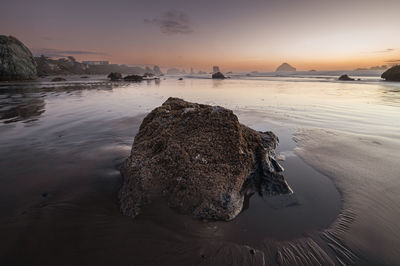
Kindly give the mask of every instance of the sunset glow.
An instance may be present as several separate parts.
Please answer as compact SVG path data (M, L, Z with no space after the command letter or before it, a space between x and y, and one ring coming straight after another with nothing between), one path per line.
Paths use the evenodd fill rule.
M37 54L60 51L61 56L64 51L80 60L97 60L102 59L121 64L152 64L201 69L209 69L211 65L218 64L226 70L249 70L272 71L282 62L287 61L301 70L316 69L320 70L349 69L386 64L391 60L400 60L400 42L398 13L400 2L391 0L377 1L364 0L338 1L291 0L279 1L196 1L165 1L161 4L153 1L59 1L28 1L18 0L3 6L0 27L2 34L13 35L19 38Z

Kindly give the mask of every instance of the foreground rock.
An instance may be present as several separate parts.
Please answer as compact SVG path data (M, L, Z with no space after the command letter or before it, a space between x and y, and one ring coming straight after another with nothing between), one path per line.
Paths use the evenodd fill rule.
M346 74L342 75L338 78L338 80L343 81L352 81L356 80L350 77Z
M121 211L126 215L134 217L140 213L143 207L154 199L161 197L168 201L169 206L183 213L192 215L200 218L230 220L237 216L242 209L245 194L255 190L264 196L291 193L290 189L281 173L282 169L273 157L278 138L271 132L258 132L239 123L238 119L231 110L220 107L192 103L176 98L169 98L163 105L155 109L145 117L135 138L130 157L125 160L121 169L124 181L120 194Z
M0 35L0 81L30 80L34 80L37 79L37 75L36 64L31 52L25 45L13 36L8 36Z
M225 79L226 78L221 72L217 72L217 73L212 74L212 78L215 79Z
M386 71L380 76L384 79L388 81L400 81L400 65L396 65L398 66L394 66Z
M296 70L296 68L287 63L284 63L280 65L276 70L276 72L295 72Z
M106 77L108 78L112 81L117 81L122 79L122 74L118 72L112 72Z

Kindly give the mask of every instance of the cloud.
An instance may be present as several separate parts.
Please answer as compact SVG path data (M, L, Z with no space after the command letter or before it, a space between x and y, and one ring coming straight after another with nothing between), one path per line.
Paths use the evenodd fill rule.
M36 49L32 49L34 55L37 56L44 55L48 57L61 57L81 55L105 55L105 53L92 51L72 50L63 50L47 48L40 48Z
M160 27L161 31L166 34L170 35L177 34L189 34L193 32L190 21L186 13L179 11L175 10L171 10L162 14L161 17L157 18L149 19L145 19L144 22L150 24Z
M374 53L389 53L394 51L397 49L390 48L386 48L388 49L377 51L372 52Z
M384 62L386 63L400 63L400 59L391 59L393 60L388 60Z

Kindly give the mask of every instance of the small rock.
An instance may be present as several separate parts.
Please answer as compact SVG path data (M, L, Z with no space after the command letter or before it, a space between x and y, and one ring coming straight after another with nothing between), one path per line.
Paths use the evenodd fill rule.
M61 77L56 77L52 79L51 82L57 82L66 81L66 79Z
M126 81L139 82L143 80L143 77L138 75L129 75L125 77L124 76L124 81Z
M341 81L353 81L356 79L351 78L346 74L342 75L339 77L340 82Z
M122 74L118 72L112 72L106 77L108 78L112 81L117 81L122 79Z
M221 72L217 72L217 73L212 74L212 78L215 79L226 79L226 78Z

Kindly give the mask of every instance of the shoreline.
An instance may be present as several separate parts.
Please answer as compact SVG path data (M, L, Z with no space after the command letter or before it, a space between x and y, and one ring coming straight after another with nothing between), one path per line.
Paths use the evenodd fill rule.
M295 151L304 161L318 171L331 178L343 196L343 213L329 232L350 250L356 251L350 256L360 256L362 260L379 264L394 264L398 263L400 228L391 222L396 220L396 216L400 211L398 204L400 197L395 194L388 195L384 190L393 190L392 184L396 186L396 179L400 174L397 164L400 160L398 152L400 148L400 142L382 137L364 135L323 129L300 129L295 133L294 138L297 143Z

